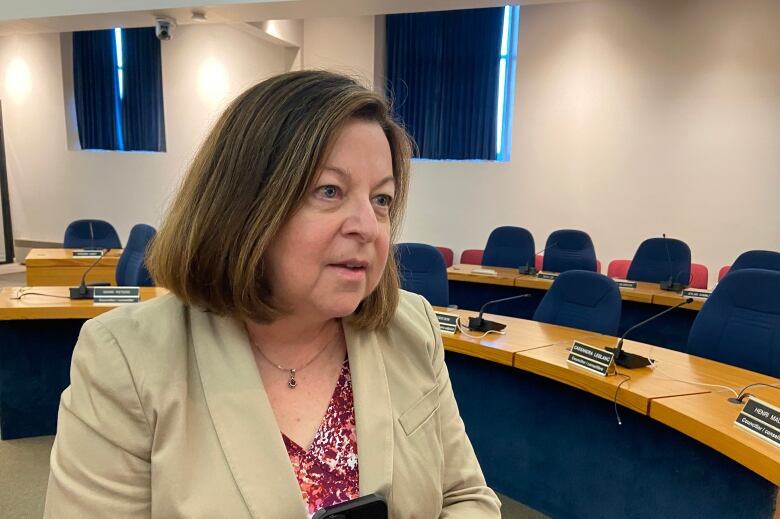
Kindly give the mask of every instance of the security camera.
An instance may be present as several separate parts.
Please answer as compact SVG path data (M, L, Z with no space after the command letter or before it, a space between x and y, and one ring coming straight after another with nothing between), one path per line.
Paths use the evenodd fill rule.
M162 41L166 41L172 38L176 23L174 19L166 17L158 17L155 21L155 33L158 39Z

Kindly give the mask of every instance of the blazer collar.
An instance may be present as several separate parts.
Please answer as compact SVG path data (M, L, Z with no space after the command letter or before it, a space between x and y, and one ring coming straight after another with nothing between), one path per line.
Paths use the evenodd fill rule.
M245 330L239 321L192 309L190 313L193 346L208 409L224 454L235 481L252 516L257 519L269 517L307 518L306 510L298 484L271 407L252 356Z
M377 492L390 499L394 446L393 427L394 421L387 375L378 333L362 331L351 326L348 319L344 319L344 328L351 373L356 424L358 454L360 495L365 495Z
M238 321L191 308L192 342L208 409L224 454L237 485L253 518L270 517L306 518L306 512L301 493L269 401L255 364L243 325ZM390 498L393 464L393 413L385 365L377 333L357 330L345 318L344 327L352 381L357 434L360 495L378 492Z

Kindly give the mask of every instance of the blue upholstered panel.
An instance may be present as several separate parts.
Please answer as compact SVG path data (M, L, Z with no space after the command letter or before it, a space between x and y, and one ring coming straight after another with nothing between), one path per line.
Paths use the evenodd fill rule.
M591 238L587 233L577 230L564 229L552 232L546 241L543 264L543 271L564 272L570 270L584 270L596 272L596 253Z
M689 353L780 378L780 272L760 269L741 269L727 275L717 286L698 314L691 329L688 346Z
M771 270L780 271L780 253L772 251L760 250L750 250L739 255L732 265L729 272L733 272L737 270L748 268L757 268Z
M156 233L155 229L149 225L141 224L137 224L131 230L127 245L123 252L117 265L116 276L117 284L121 286L155 286L145 265L145 256L147 247L149 242Z
M652 238L644 241L639 247L634 256L626 278L637 281L654 282L668 281L670 274L675 282L688 285L690 280L691 260L691 252L687 244L679 240L667 238ZM671 269L669 259L671 257Z
M510 226L503 226L493 230L488 239L483 255L482 264L488 266L515 268L526 265L533 267L535 260L534 256L535 252L534 238L529 231L523 228Z
M102 220L76 220L67 226L64 236L64 248L98 247L102 248L115 249L122 248L117 232L111 224Z
M398 264L401 288L422 295L434 306L447 306L449 303L448 284L446 268L443 257L435 247L429 245L417 243L404 243L396 245L396 257Z
M571 270L561 274L552 285L534 314L534 320L554 324L589 330L610 335L616 335L620 324L621 308L621 297L616 283L606 276L593 272L578 270Z

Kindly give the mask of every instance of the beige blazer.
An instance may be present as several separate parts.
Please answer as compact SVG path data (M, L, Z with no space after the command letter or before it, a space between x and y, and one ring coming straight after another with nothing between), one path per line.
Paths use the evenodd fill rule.
M172 294L142 304L117 309L85 323L73 355L70 386L62 393L44 516L48 518L128 519L133 518L306 518L305 505L241 323L185 306ZM358 330L345 321L344 325L353 386L361 495L378 492L387 496L392 518L500 518L498 499L486 484L460 417L450 384L436 318L425 299L404 291L395 317L385 330L372 332Z

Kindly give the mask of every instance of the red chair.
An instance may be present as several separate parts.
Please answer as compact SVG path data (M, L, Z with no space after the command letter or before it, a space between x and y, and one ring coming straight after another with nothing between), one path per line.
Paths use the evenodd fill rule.
M482 265L483 250L477 249L467 249L461 252L460 263L466 264Z
M719 271L718 278L718 282L720 282L723 278L723 277L727 275L731 268L730 264L722 267Z
M689 286L692 288L707 289L708 283L708 276L709 276L707 267L704 265L696 263L691 263L691 268Z
M622 279L626 279L629 268L631 264L631 260L623 259L617 259L611 261L608 266L608 271L607 273L608 277Z
M445 247L435 247L441 254L444 259L446 267L448 268L452 266L454 257L454 253L452 249Z

